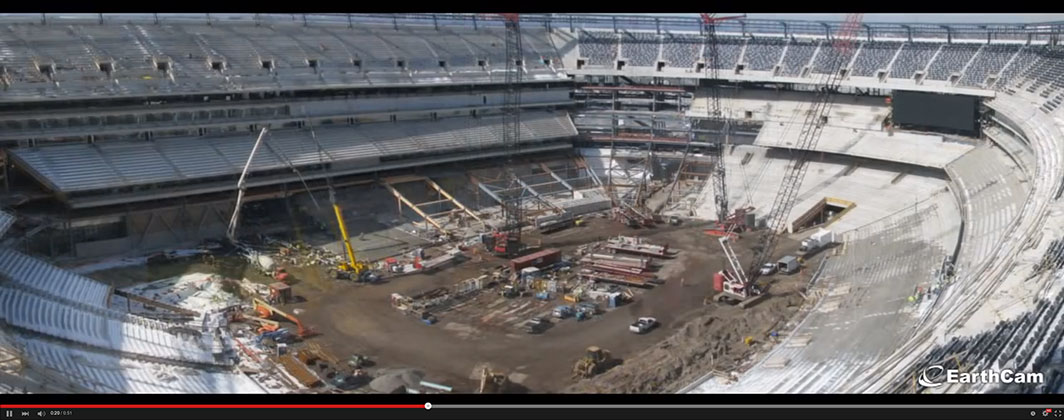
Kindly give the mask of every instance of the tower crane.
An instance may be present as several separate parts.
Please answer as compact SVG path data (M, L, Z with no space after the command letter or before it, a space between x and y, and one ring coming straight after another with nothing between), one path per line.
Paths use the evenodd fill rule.
M831 41L833 47L822 51L832 54L828 73L821 76L821 80L817 85L817 93L804 122L794 149L793 161L781 182L779 190L768 214L769 228L762 233L748 272L751 283L756 280L760 273L758 269L771 258L778 241L779 236L784 232L788 217L796 201L799 190L806 173L809 151L815 148L821 136L840 84L845 77L842 70L854 46L856 36L861 24L863 14L849 14Z
M520 15L516 13L497 13L503 19L505 27L505 88L503 110L503 127L502 143L507 155L506 170L512 182L510 191L517 187L518 194L502 202L503 224L493 233L494 245L492 251L499 255L509 256L518 252L521 246L522 202L524 191L512 169L514 152L519 148L520 136L521 86L523 71L523 52L520 28Z

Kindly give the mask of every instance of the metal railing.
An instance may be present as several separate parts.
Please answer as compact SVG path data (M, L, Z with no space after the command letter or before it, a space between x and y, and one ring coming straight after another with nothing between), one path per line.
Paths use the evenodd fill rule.
M213 25L221 23L322 25L388 25L397 29L408 26L428 26L438 29L442 26L455 26L479 28L504 28L503 19L493 14L449 13L413 13L291 14L235 14L183 13L171 14L145 13L127 14L105 13L43 14L0 14L0 23L70 24L77 23L120 24L155 24L196 23ZM874 36L897 36L914 38L1021 39L1047 40L1064 36L1064 22L1016 24L992 23L981 24L885 23L863 23L858 32L858 38L870 38ZM690 16L660 15L555 14L521 14L521 22L527 28L602 30L646 30L678 32L700 32L703 26L695 13ZM830 37L844 24L840 21L819 21L747 19L738 21L723 22L716 28L719 32L750 34L808 35Z

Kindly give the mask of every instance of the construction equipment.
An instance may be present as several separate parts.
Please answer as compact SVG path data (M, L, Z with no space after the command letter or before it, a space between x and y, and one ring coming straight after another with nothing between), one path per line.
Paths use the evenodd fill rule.
M238 193L233 213L226 233L230 243L237 243L236 236L236 230L239 223L240 213L246 191L246 178L256 153L262 143L264 138L268 131L267 127L263 127L251 151L237 184L238 189Z
M574 378L589 378L603 372L608 368L608 364L612 359L609 351L595 346L591 346L587 348L585 356L578 360L574 366L573 373Z
M297 325L297 336L302 339L315 335L317 335L317 333L311 329L304 326L299 319L294 316L282 311L258 298L252 298L255 312L262 318L269 319L275 316L279 316L289 320Z
M485 366L482 369L480 385L478 391L479 394L492 393L505 393L510 383L507 375L500 372L492 371L489 367Z
M720 80L719 71L719 57L718 40L716 36L716 24L723 21L745 18L745 14L740 16L716 17L715 14L700 13L703 25L703 35L705 60L706 76L710 81L710 91L709 116L711 121L719 122L721 131L720 140L715 147L711 147L714 165L712 175L715 201L717 208L718 221L725 220L729 213L728 197L726 187L726 173L723 158L723 150L729 142L730 126L728 117L721 108L720 101L720 93L716 81ZM694 129L694 125L692 120L692 132Z
M719 292L711 299L716 302L737 303L740 307L745 308L755 303L764 297L761 291L748 278L731 245L729 237L720 237L719 241L732 269L721 270L714 275L713 282L714 291Z
M343 212L336 199L334 190L330 185L329 190L329 197L336 217L347 258L345 262L337 266L337 277L342 278L351 278L352 276L357 280L362 281L367 279L371 274L368 269L368 264L358 260L351 245L345 221L343 217Z
M840 25L836 35L833 39L833 48L821 48L820 54L832 54L831 61L828 72L817 86L817 95L810 107L798 138L793 147L794 153L793 162L782 179L780 187L768 214L769 227L762 234L750 267L755 281L760 272L756 269L770 260L777 244L779 235L786 225L790 212L797 200L799 189L806 174L809 151L815 149L825 126L838 89L845 75L842 68L849 60L848 56L854 46L856 34L861 24L862 14L848 14L845 22Z
M807 256L812 255L825 248L835 243L836 239L834 232L824 229L820 229L819 231L813 234L808 238L803 240L798 251L798 256Z
M747 206L749 207L737 208L729 215L724 218L717 221L717 228L730 233L741 233L754 228L751 224L748 219L753 217L752 213L755 209L753 206Z
M505 29L505 87L503 113L504 117L502 142L507 154L507 170L514 184L522 184L512 171L514 154L520 146L521 85L524 68L522 40L520 28L520 15L516 13L498 13L504 21ZM523 184L515 196L503 203L503 225L495 231L494 254L502 256L511 256L517 254L521 247L521 235L524 186Z
M708 80L710 94L707 120L711 123L720 125L720 141L710 149L714 167L712 174L713 178L714 197L717 208L718 220L724 220L728 214L728 205L725 178L726 174L723 159L723 149L729 142L730 124L726 114L722 111L720 103L720 93L716 82L720 80L719 69L719 60L718 41L716 35L716 25L721 22L731 20L744 19L746 15L719 17L709 13L701 13L703 44L703 66L705 73L704 78ZM684 172L687 156L696 137L695 131L698 125L695 117L688 117L686 124L688 131L688 138L675 179L668 195L670 198L676 186L679 182L680 174Z

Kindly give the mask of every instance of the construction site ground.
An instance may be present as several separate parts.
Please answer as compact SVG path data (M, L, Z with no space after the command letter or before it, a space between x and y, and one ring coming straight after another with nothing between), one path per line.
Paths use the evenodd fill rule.
M715 368L730 368L732 361L748 356L754 349L742 343L745 336L754 336L760 343L771 330L781 328L802 303L797 291L808 283L814 263L797 275L767 276L770 297L746 310L731 306L703 305L703 299L712 293L712 274L727 265L716 239L703 233L708 224L691 222L678 226L632 229L607 219L589 218L585 224L548 235L525 234L525 242L562 250L568 256L580 245L618 235L641 236L653 243L666 244L680 253L657 273L666 282L636 295L634 301L581 322L571 319L556 322L542 334L528 335L518 327L524 320L543 315L564 302L559 295L546 302L529 296L511 299L501 297L496 289L484 289L475 297L439 314L439 323L430 326L391 307L391 293L410 295L436 288L447 287L505 263L503 258L487 256L428 274L415 274L390 279L380 284L364 285L329 278L321 267L292 267L294 303L279 306L322 334L310 339L343 360L352 354L366 354L375 362L375 369L412 368L424 371L426 380L453 386L456 392L475 392L480 366L487 363L496 370L508 373L516 391L539 392L585 391L596 392L658 392L675 389ZM237 256L208 265L198 259L98 271L89 275L119 286L192 272L210 272L264 283L271 281ZM605 348L624 363L592 380L575 384L571 376L572 365L593 345ZM661 325L643 336L629 333L628 325L642 315L657 318ZM748 234L734 243L740 260L749 262L757 234ZM796 242L783 237L778 248L781 255L796 248Z

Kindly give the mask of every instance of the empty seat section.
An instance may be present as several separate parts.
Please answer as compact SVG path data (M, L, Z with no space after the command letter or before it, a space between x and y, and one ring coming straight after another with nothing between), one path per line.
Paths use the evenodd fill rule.
M748 41L744 58L749 70L762 71L771 71L779 62L787 41L779 38L755 38Z
M975 54L979 51L980 45L974 44L960 44L955 43L944 45L928 69L928 78L932 80L947 80L953 73L960 73Z
M897 78L908 79L913 77L916 71L924 70L929 62L940 46L940 44L926 43L905 43L893 64L890 75L891 78Z
M696 61L700 60L700 53L702 46L702 39L698 36L674 34L668 33L663 36L662 55L668 66L674 68L693 68Z
M736 37L718 36L718 55L717 68L725 70L733 70L737 65L746 39Z
M617 56L617 51L618 35L611 32L596 32L580 31L578 40L579 46L580 56L588 59L588 65L595 66L603 66L608 67L613 66Z
M856 58L853 65L852 76L867 77L876 76L876 72L882 69L886 69L901 46L901 42L865 42L861 48L860 54Z
M0 248L0 275L23 286L54 296L100 307L106 307L111 288L107 285L59 268L35 258L7 248Z
M809 63L817 49L818 41L814 41L794 40L788 47L783 60L783 64L782 75L789 76L800 76L803 70Z
M824 43L819 50L813 64L813 72L824 74L831 72L834 68L844 69L848 66L857 50L856 45L852 48L846 49L841 52L829 43Z
M659 35L651 33L636 33L626 32L621 35L622 42L621 45L622 51L621 56L627 60L627 65L647 67L655 65L658 57L659 45Z
M985 45L966 70L960 81L962 85L979 87L983 85L988 76L995 74L999 74L1004 67L1020 48L1020 45L1004 45L993 44L989 45Z

